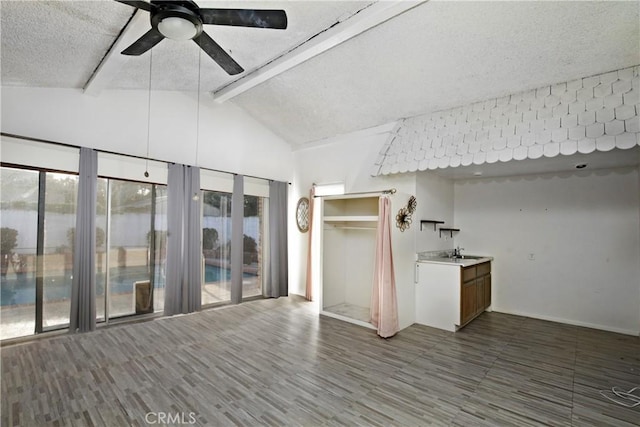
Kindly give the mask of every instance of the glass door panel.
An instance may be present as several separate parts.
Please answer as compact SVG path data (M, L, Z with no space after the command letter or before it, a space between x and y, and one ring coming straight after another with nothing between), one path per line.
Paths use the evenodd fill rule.
M202 223L203 231L202 239L204 267L204 282L202 286L202 305L226 302L230 302L231 280L231 194L222 192L203 191L203 219Z
M74 175L46 172L46 179L44 205L44 218L43 275L43 329L69 324L75 238L77 191L78 177Z
M150 254L152 195L152 184L113 180L110 180L110 209L109 232L109 275L108 290L109 318L117 317L136 313L136 282L150 281Z
M108 180L104 178L98 178L97 182L96 211L96 293L96 318L98 322L105 320L106 297L107 281L107 250L108 244L107 240L108 222Z
M29 335L35 333L36 273L37 222L38 212L39 172L3 167L0 170L0 193L2 197L0 212L0 236L1 242L0 253L1 267L0 290L0 339L6 339Z
M153 277L153 304L155 312L164 311L164 296L166 272L167 236L167 186L154 185L154 192L154 229L155 239L153 243L153 268L154 272Z
M263 241L265 199L257 196L250 196L244 195L244 222L243 251L243 287L242 294L243 298L257 296L261 296L263 287Z

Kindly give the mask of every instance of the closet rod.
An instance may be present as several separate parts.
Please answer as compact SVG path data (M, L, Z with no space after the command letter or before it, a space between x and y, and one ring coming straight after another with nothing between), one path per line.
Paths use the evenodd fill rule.
M314 195L314 198L323 197L344 196L356 195L369 194L395 194L397 190L394 188L390 188L392 189L374 191L360 192L346 193L338 195L329 195L325 196L319 195Z
M374 227L368 227L346 226L335 226L326 228L324 228L328 230L335 229L345 229L364 230L375 230L378 228Z
M13 138L45 143L60 146L72 148L81 148L81 146L73 144L65 143L54 141L14 134L2 132L0 132L0 135ZM95 151L107 154L111 154L115 155L144 160L156 161L164 163L175 163L157 159L149 158L142 156L116 152L102 149L94 149ZM223 170L208 168L204 167L200 167L200 169L216 172L224 173L232 175L239 175L239 173L231 172ZM273 179L250 175L242 175L251 178L260 179L268 181L278 181ZM287 183L291 186L291 181Z

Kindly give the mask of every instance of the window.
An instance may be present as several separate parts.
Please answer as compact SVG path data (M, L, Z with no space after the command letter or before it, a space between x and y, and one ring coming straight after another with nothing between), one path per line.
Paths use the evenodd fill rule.
M35 274L36 257L39 173L37 171L13 169L2 167L0 178L2 201L0 218L2 227L0 231L1 245L0 250L1 268L0 293L2 326L0 338L4 339L33 334L35 330L35 301L36 297Z
M76 230L79 150L75 148L1 136L3 162L0 168L0 209L1 245L0 312L2 324L0 339L13 338L68 327L70 314ZM108 323L110 319L164 310L164 300L167 230L167 169L165 163L106 153L98 153L98 170L96 206L96 320ZM211 171L201 172L203 207L202 242L203 268L202 305L230 302L231 297L231 225L233 177L226 173ZM266 263L269 184L266 180L244 177L243 233L242 241L243 263L237 268L242 270L242 297L247 298L261 296L263 292L264 267Z
M28 335L50 329L66 327L69 322L72 279L77 191L77 175L7 167L1 167L0 176L2 200L1 207L1 236L2 244L0 249L1 269L0 289L2 324L0 338L5 339Z
M69 325L71 291L72 287L73 263L75 235L78 176L59 173L52 173L46 172L46 178L44 204L45 220L43 226L44 233L43 262L43 328Z
M263 284L264 246L265 241L264 236L265 225L264 220L265 207L267 199L263 197L245 195L244 200L244 225L243 248L243 298L258 296L262 295Z
M204 282L202 288L202 305L212 304L230 301L231 281L231 193L212 191L203 191L203 201L202 242L204 266Z
M202 194L203 200L202 243L203 250L204 278L202 289L202 306L231 301L231 270L232 224L232 202L233 180L232 175L204 170L201 173L201 185L204 189ZM244 177L243 236L241 244L243 249L242 276L242 298L260 297L263 293L263 269L266 264L267 220L269 186L266 180Z
M166 186L148 183L98 178L97 216L96 303L98 320L102 320L137 314L142 314L163 310L166 249Z

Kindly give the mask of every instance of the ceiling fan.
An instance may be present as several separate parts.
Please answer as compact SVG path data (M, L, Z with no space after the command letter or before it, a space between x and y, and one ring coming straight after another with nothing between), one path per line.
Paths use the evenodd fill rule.
M162 1L152 0L148 2L140 0L114 0L121 3L150 12L151 29L121 53L127 55L140 55L152 48L164 38L169 38L175 40L187 40L191 39L197 44L231 76L245 71L234 59L203 30L203 25L219 25L279 29L287 29L287 17L284 10L225 9L213 9L199 8L195 1L185 0L170 0Z

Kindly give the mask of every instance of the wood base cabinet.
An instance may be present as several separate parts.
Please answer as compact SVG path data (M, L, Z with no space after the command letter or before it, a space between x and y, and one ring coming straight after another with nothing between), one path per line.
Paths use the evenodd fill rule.
M477 300L477 288L476 284L475 279L462 283L461 290L461 300L460 321L460 325L464 325L474 318L477 314L476 310Z
M460 321L460 326L463 326L483 312L491 305L491 262L484 263L462 268L461 276Z
M467 324L484 311L491 303L491 256L489 260L466 266L457 265L453 263L418 261L415 267L415 323L454 332Z

